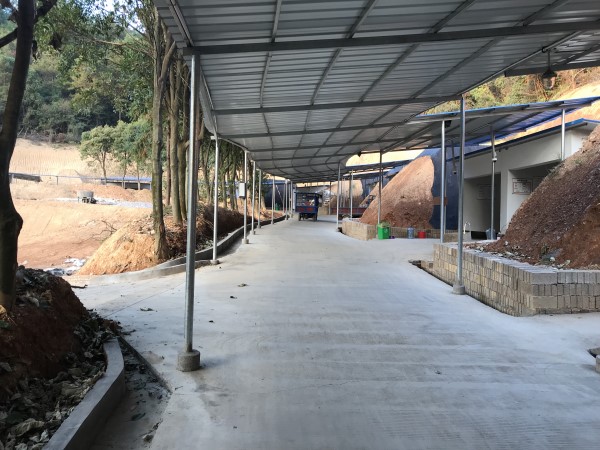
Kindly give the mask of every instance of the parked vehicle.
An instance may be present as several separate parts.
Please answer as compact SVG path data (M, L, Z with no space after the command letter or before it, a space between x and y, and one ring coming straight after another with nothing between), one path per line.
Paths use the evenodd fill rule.
M298 215L298 220L307 219L317 220L318 213L318 209L322 199L322 195L318 193L300 192L296 192L295 210Z

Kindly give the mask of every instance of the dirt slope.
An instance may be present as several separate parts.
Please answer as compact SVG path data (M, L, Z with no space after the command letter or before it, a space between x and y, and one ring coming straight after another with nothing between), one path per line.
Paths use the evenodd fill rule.
M429 221L433 212L433 196L431 192L434 180L434 165L431 157L425 156L414 160L396 175L382 190L382 207L381 211L382 221L389 222L391 226L400 227L431 228ZM371 224L377 224L377 215L378 203L375 199L362 216L361 222Z
M64 367L64 358L67 353L80 351L80 343L73 332L77 324L87 316L87 312L73 292L67 282L44 272L28 270L21 271L17 290L18 304L13 308L13 312L9 315L4 308L0 306L0 361L10 365L10 370L5 366L0 372L0 400L9 393L21 377L51 377Z
M82 275L96 275L113 274L140 270L151 267L161 262L157 260L154 254L154 237L152 221L150 217L132 222L120 229L104 242L77 274ZM172 259L185 255L187 227L174 224L171 217L166 217L165 222L168 245ZM201 207L198 213L197 224L197 250L212 245L213 229L213 217L212 208ZM219 209L218 218L220 238L243 225L243 215L232 210Z
M568 268L600 267L600 127L597 127L584 143L581 150L567 159L550 173L514 215L503 239L486 247L488 251L509 252L524 255L534 262L545 260L559 264L564 264L569 260Z

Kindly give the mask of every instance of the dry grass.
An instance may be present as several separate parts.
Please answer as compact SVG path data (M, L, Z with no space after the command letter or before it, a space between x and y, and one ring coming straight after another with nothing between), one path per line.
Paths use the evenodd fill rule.
M81 160L78 146L65 144L56 144L40 141L24 139L18 139L13 156L11 160L10 171L14 172L40 175L67 176L80 177L78 176L97 177L101 176L101 172L99 168L92 166L86 161ZM112 161L107 165L107 171L109 176L121 176L122 174L116 162Z

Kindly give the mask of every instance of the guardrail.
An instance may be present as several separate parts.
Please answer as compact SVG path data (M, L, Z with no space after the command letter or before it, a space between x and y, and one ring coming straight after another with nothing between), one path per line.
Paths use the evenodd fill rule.
M108 178L79 175L65 175L43 174L29 174L13 172L9 172L9 182L12 184L19 181L40 183L41 182L46 182L58 185L61 184L85 184L112 185L121 186L127 189L147 190L151 189L151 179L146 177L138 179L136 178L130 178L106 177Z

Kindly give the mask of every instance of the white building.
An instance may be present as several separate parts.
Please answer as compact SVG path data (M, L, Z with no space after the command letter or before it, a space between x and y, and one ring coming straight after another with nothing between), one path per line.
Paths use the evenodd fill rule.
M561 127L557 126L531 135L501 143L496 145L497 159L494 180L495 187L494 216L494 228L501 232L505 231L513 215L547 174L561 161ZM492 170L491 147L466 154L465 161L464 220L467 230L484 231L490 227L491 215L491 176ZM565 159L578 151L591 132L600 122L586 119L565 123Z

